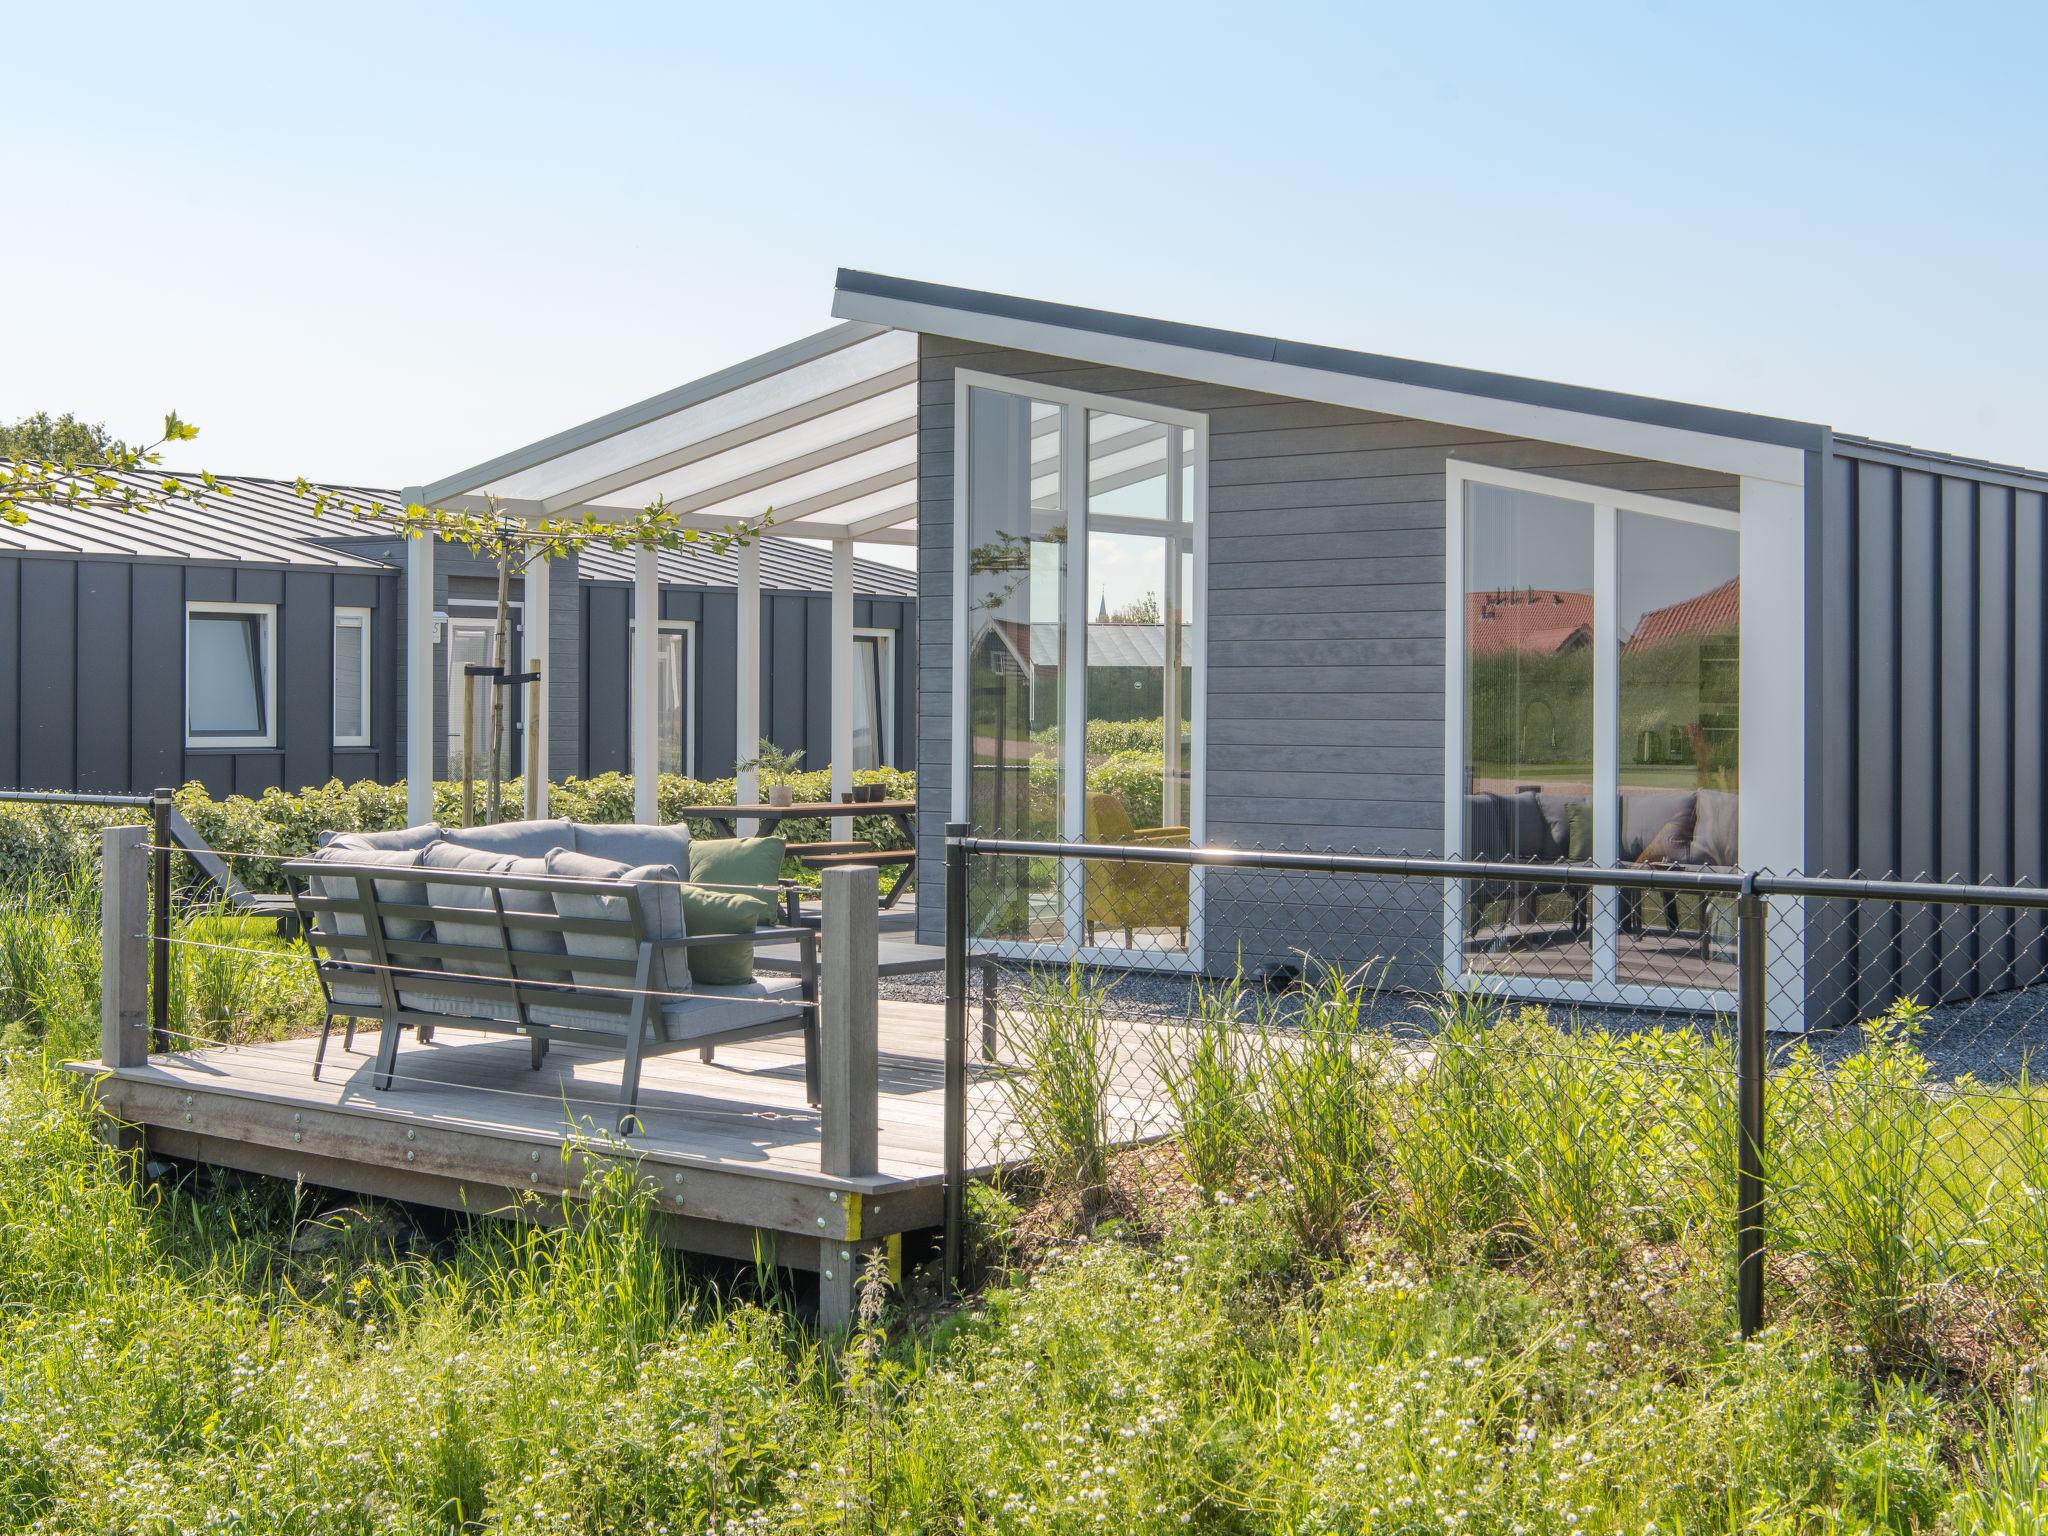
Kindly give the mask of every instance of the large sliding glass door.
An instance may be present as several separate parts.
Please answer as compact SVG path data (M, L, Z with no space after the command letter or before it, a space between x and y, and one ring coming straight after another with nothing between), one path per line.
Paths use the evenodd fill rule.
M1200 550L1205 434L1199 417L963 373L956 394L960 464L956 492L956 806L977 829L996 837L1184 846L1200 837ZM1049 858L984 860L973 891L975 931L983 941L1029 953L1189 965L1199 950L1199 883L1182 869Z
M1449 472L1451 633L1447 809L1452 853L1483 860L1693 869L1733 868L1737 861L1740 725L1738 532L1733 512L1455 463ZM1512 993L1583 1001L1716 1007L1735 986L1732 916L1722 900L1627 893L1569 885L1474 880L1458 884L1447 901L1446 969Z

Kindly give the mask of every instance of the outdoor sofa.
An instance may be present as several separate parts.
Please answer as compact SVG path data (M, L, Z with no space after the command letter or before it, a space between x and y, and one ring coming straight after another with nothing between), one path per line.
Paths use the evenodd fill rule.
M1620 794L1618 862L1670 868L1734 868L1736 861L1737 799L1735 792L1703 789L1627 792ZM1592 863L1590 797L1524 790L1513 793L1477 792L1467 795L1466 856L1479 860L1542 863ZM1476 923L1489 905L1500 901L1521 912L1533 910L1537 896L1568 891L1567 886L1538 887L1499 881L1473 881L1467 897L1468 921ZM1569 931L1582 934L1587 924L1586 892L1570 887ZM1622 924L1625 930L1641 926L1641 906L1636 892L1623 893ZM1675 926L1675 905L1666 897L1665 926Z
M706 840L694 849L684 826L586 825L548 819L459 829L430 825L389 832L327 834L314 856L285 865L327 1005L313 1072L319 1076L333 1022L367 1017L381 1021L373 1087L385 1091L394 1081L399 1035L409 1026L423 1043L443 1026L525 1035L535 1070L556 1040L617 1050L624 1055L620 1133L636 1121L641 1060L651 1054L693 1047L708 1061L717 1044L800 1032L810 1101L819 1098L816 931L774 926L782 839ZM797 977L753 975L752 945L764 941L797 943L800 962Z

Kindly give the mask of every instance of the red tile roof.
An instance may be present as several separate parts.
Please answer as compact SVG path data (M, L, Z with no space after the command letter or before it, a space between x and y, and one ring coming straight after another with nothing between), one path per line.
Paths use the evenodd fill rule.
M1467 655L1480 656L1518 651L1554 654L1591 642L1594 603L1591 593L1527 588L1469 593L1467 599Z
M1734 578L1706 593L1645 613L1626 642L1624 649L1642 650L1672 640L1689 636L1735 634L1739 626L1739 578Z

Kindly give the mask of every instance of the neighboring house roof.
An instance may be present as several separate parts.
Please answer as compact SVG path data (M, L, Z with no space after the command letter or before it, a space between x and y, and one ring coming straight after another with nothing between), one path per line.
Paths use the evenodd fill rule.
M760 542L761 585L768 590L828 591L831 585L831 555L828 548L784 538L771 538ZM737 557L734 553L719 554L699 544L660 552L661 579L668 584L714 587L735 587L737 579ZM854 584L860 595L914 597L918 594L916 571L856 557L854 564ZM631 582L635 561L633 553L591 547L580 555L580 569L584 580Z
M0 552L149 559L183 562L225 562L367 570L386 569L382 562L332 547L327 541L362 535L364 527L338 515L316 518L287 482L254 477L220 477L233 494L206 492L146 512L42 506L32 510L25 525L0 524ZM340 486L328 488L358 500L393 501L387 492ZM159 477L132 473L120 477L141 488L154 487Z
M1125 668L1160 669L1165 665L1165 625L1156 624L1091 623L1087 633L1087 657L1089 666ZM1055 670L1062 664L1060 627L1055 625L1028 625L1012 620L995 620L990 626L1014 660L1021 661L1028 643L1031 667L1036 670Z
M1739 578L1732 579L1704 594L1644 613L1624 645L1624 650L1643 650L1671 640L1692 636L1735 634L1739 626L1740 592Z
M1527 651L1549 656L1590 642L1593 622L1593 599L1591 593L1528 588L1468 593L1466 634L1468 655L1479 656Z
M289 482L259 477L219 476L228 494L207 491L146 512L44 506L32 510L25 525L0 524L0 552L374 570L394 568L364 551L335 547L390 535L389 529L334 511L317 518ZM831 558L828 549L772 537L760 543L762 586L771 590L827 591L831 584ZM694 547L660 553L663 582L670 585L733 586L736 579L736 556ZM916 597L916 572L869 560L855 560L855 585L861 595ZM632 554L592 548L578 562L584 580L632 581L634 560ZM395 491L329 484L318 488L354 502L395 509L401 504ZM138 487L155 486L158 476L121 476Z

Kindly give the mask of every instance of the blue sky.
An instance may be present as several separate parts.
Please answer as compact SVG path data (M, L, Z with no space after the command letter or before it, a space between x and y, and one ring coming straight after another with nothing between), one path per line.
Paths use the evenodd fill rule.
M11 15L0 123L14 236L0 243L0 416L69 408L137 436L172 405L204 427L189 464L383 484L424 480L825 325L838 264L1786 415L1958 452L2048 467L2048 377L2040 8L1888 6L814 6L38 7Z

